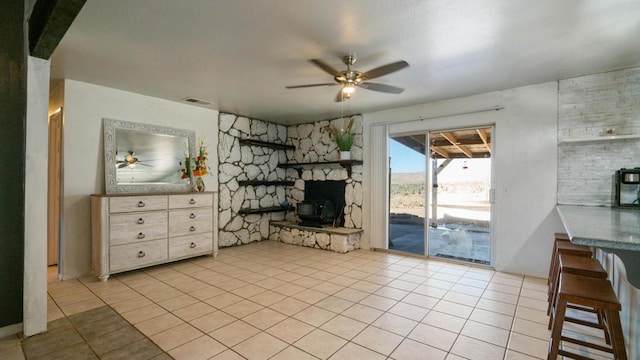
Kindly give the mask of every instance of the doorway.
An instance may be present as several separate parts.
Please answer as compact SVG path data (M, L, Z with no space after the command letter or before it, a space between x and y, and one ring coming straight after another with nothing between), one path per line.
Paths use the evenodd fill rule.
M55 271L56 275L60 274L60 257L61 209L61 195L62 177L61 173L62 159L62 107L49 116L49 135L48 142L49 146L48 155L48 197L47 204L48 208L47 215L47 264L50 268L48 277L50 278L53 272L51 269L55 267Z
M492 126L428 131L405 134L389 134L389 208L388 249L421 255L432 256L489 265L491 261L492 146L491 142Z

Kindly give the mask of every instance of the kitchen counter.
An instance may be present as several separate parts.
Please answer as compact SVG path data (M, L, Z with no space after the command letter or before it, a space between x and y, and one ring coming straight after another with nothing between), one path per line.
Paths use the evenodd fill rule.
M636 209L584 206L558 205L557 210L572 243L599 248L606 252L614 253L621 259L625 266L629 282L636 288L640 288L640 211Z

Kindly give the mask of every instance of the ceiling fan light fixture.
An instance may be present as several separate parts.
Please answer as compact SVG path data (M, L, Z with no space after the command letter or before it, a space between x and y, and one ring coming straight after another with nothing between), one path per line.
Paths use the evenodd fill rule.
M355 85L352 83L348 83L344 85L342 89L342 92L345 97L351 97L351 96L355 91Z

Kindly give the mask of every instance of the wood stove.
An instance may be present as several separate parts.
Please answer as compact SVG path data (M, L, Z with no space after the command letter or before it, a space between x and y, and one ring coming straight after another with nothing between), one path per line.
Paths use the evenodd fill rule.
M344 196L346 185L346 181L305 181L305 190L304 201L298 203L296 210L296 214L300 220L299 224L303 226L317 227L334 226L344 226L343 212L345 203Z

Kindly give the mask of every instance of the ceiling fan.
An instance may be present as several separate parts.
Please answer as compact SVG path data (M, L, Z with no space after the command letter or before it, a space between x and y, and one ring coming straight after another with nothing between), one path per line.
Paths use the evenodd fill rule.
M126 167L133 168L137 165L146 166L150 166L152 165L145 164L140 161L134 154L134 151L128 151L127 155L124 156L123 160L117 160L116 163L116 168L119 169ZM116 154L116 159L117 157L117 152Z
M336 102L340 102L345 99L349 99L355 90L355 86L367 89L381 92L397 94L402 93L405 89L389 85L377 83L370 83L369 80L383 76L397 71L409 66L407 62L403 60L399 61L375 68L366 72L361 72L350 68L356 61L356 55L346 55L342 57L342 61L348 68L343 71L338 71L323 61L318 59L311 59L309 61L334 77L334 83L327 83L287 86L285 88L290 89L324 86L330 86L341 85L341 90L337 93Z

